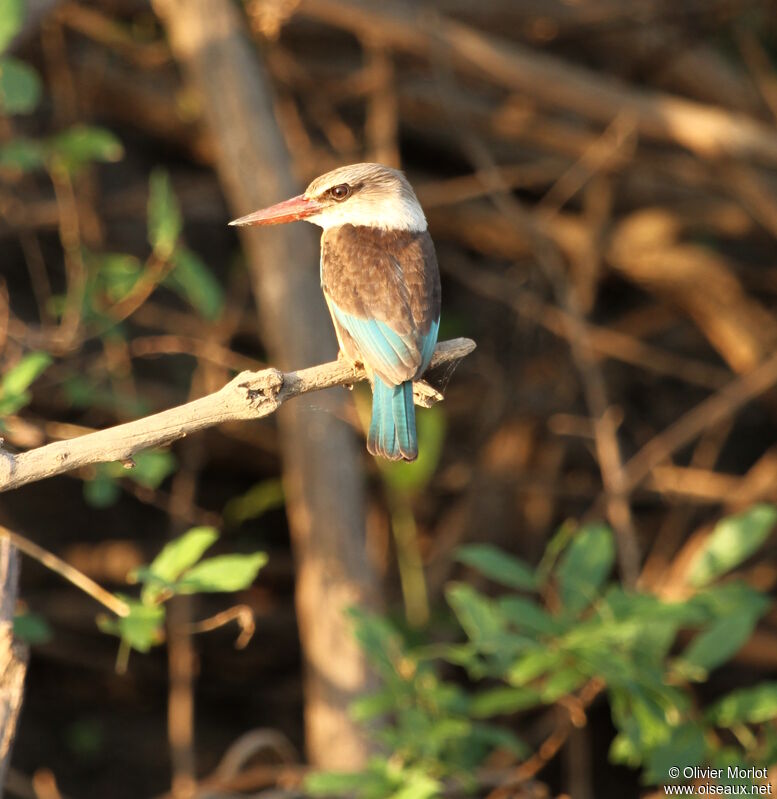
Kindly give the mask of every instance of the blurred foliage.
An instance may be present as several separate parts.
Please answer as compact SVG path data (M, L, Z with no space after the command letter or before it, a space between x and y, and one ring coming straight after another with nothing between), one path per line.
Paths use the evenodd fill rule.
M148 228L148 238L155 255L161 260L167 260L172 254L176 246L182 229L183 223L181 212L171 186L169 175L162 170L158 169L151 173L149 184L149 194L147 210Z
M387 617L354 611L356 636L380 678L380 691L354 704L352 714L364 723L382 719L377 736L387 755L376 758L359 774L321 773L310 777L306 786L313 794L426 799L443 795L443 784L454 782L460 791L477 784L472 773L496 749L509 751L518 760L526 757L529 748L512 733L514 714L573 700L582 712L586 688L606 692L617 734L609 750L612 762L640 769L645 784L669 782L669 766L758 766L772 761L777 751L777 682L736 690L705 707L694 688L739 650L771 603L769 597L728 574L761 546L777 520L777 507L763 504L719 522L691 563L686 597L672 602L640 590L628 590L610 580L615 560L615 536L606 525L564 526L550 543L540 570L488 544L461 547L457 559L507 591L491 597L467 582L450 583L445 595L464 637L459 642L417 644ZM462 668L471 689L440 676L439 660Z
M150 175L148 209L148 238L153 250L152 258L170 265L160 272L167 286L177 293L206 319L218 318L223 305L223 291L206 265L181 240L183 222L179 206L165 170L156 169ZM0 145L0 168L19 173L47 171L55 183L61 175L73 180L93 163L111 163L123 159L124 149L116 135L104 128L76 123L64 131L42 138L34 139L18 135ZM112 307L128 296L152 265L150 259L144 264L134 255L110 253L92 253L85 250L83 254L88 266L87 286L83 294L82 322L110 322ZM33 110L39 101L40 81L32 68L9 56L0 59L0 110L10 114ZM24 17L24 0L0 0L0 51L5 48L21 27ZM66 297L54 297L50 311L62 314ZM94 331L99 335L105 332L103 324Z
M94 507L104 508L115 504L121 493L120 479L125 478L131 480L140 485L151 488L158 488L165 479L177 469L176 458L167 450L151 450L138 453L133 458L131 464L111 463L98 464L95 468L95 476L84 482L84 497L88 503Z
M36 72L25 63L11 56L2 55L23 25L26 8L24 0L0 0L0 112L7 114L24 114L33 111L39 102L41 91L41 82Z
M123 157L123 147L117 138L105 129L82 125L77 125L64 132L47 138L36 140L20 137L12 140L0 147L0 166L13 171L30 172L41 170L64 173L73 177L90 164L98 162L116 162Z
M76 302L83 339L96 338L107 344L126 338L122 322L160 283L178 295L207 321L220 317L224 301L222 288L202 259L185 245L182 238L183 219L167 172L157 168L150 175L147 217L148 240L152 250L145 262L135 254L91 251L81 243L77 254L86 269L83 284L69 283L64 294L51 296L47 310L56 318L63 319L67 308ZM94 163L113 163L123 158L124 148L118 138L106 128L77 124L57 133L37 139L15 136L0 146L0 169L16 173L47 172L53 184L75 180ZM122 477L154 489L177 468L174 457L168 452L139 453L131 470L119 464L100 464L85 478L84 497L94 507L108 507L119 499ZM147 403L120 392L109 378L96 378L64 363L58 382L73 407L110 410L121 416L149 413ZM29 388L52 362L53 354L38 350L26 353L0 376L0 426L4 417L18 412L33 399ZM38 104L41 83L33 70L16 59L0 58L0 111L11 114L30 111ZM22 26L25 10L23 0L0 0L0 52L6 47Z
M272 479L255 484L249 490L242 494L231 498L224 507L223 514L225 525L236 527L249 520L258 518L269 511L283 506L285 500L281 479Z
M14 637L28 645L35 645L45 643L50 640L52 634L51 629L48 623L41 615L26 610L16 613L13 622L13 629Z
M32 399L28 388L45 370L51 364L52 359L47 353L39 351L33 351L22 357L20 361L4 373L0 379L0 427L2 423L2 417L16 412L26 405Z
M125 670L129 652L133 649L144 653L164 641L164 626L166 615L165 602L176 596L204 593L236 592L248 588L267 561L267 555L263 552L223 555L203 559L203 554L218 540L219 532L213 527L195 527L168 543L149 565L136 568L128 576L128 581L142 586L138 599L124 595L116 596L128 606L128 614L122 617L99 616L98 625L102 631L119 637L121 642L117 664L120 671Z

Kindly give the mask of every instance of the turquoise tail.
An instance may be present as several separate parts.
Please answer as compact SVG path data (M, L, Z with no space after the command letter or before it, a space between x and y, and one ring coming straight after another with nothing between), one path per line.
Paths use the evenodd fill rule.
M418 451L412 381L408 381L396 386L389 386L376 376L374 381L372 415L368 436L368 449L371 454L393 460L406 460L411 461L417 459Z

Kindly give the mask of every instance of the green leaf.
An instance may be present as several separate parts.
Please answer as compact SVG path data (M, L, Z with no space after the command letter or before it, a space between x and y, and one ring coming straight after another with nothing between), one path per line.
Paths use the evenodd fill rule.
M119 619L118 624L121 637L132 647L142 652L148 652L153 645L161 642L164 638L163 627L165 612L164 607L150 607L140 604L132 604L130 613L127 617Z
M23 62L10 56L0 57L0 112L8 114L22 114L32 112L39 102L41 91L41 85L39 77L33 69Z
M319 772L306 776L303 785L305 793L314 796L346 796L350 797L357 796L361 799L396 799L396 792L413 783L414 771L405 768L403 763L389 763L385 758L373 757L368 763L366 768L359 772Z
M388 714L396 710L396 697L393 691L385 690L381 690L366 696L361 697L352 702L349 708L349 715L357 722L363 722L372 720Z
M508 682L514 686L523 686L557 666L563 661L563 654L557 650L539 647L528 651L519 658L509 670L506 677Z
M473 642L492 647L498 644L505 632L505 621L497 607L496 603L476 591L473 587L463 583L454 583L446 591L446 597L464 630Z
M203 526L192 528L182 535L166 544L149 566L150 573L167 583L172 583L179 579L184 572L200 560L205 551L215 543L219 535L218 531L212 527Z
M690 600L666 602L653 595L628 591L619 586L613 586L607 590L599 612L603 618L609 616L620 622L635 622L641 627L640 636L645 635L652 639L652 626L665 624L675 628L698 626L710 620L710 613L696 597Z
M22 27L25 17L25 5L24 0L0 0L0 53L8 47L12 40Z
M120 464L113 465L116 474L122 474L141 485L151 488L158 488L165 479L176 470L177 464L175 456L169 450L146 450L133 456L135 466L131 469L127 470Z
M412 654L419 660L425 660L442 659L452 664L461 666L467 668L475 667L478 661L477 649L472 643L462 644L456 644L436 643L414 649Z
M777 682L764 682L752 688L740 689L729 694L718 701L707 712L707 718L717 726L728 727L741 723L763 723L777 719Z
M314 796L321 796L328 797L352 794L365 786L366 778L361 772L320 772L307 775L304 780L304 792Z
M151 450L138 453L133 457L134 467L126 468L124 464L118 462L97 464L95 477L85 482L83 490L86 501L94 507L106 508L116 503L121 495L121 479L129 479L143 486L155 489L159 487L166 477L176 469L176 459L168 450Z
M402 638L399 632L389 619L376 613L369 612L357 607L351 607L346 614L353 620L355 638L373 665L378 668L384 677L390 678L396 675L395 663L404 655Z
M529 632L538 635L556 635L562 633L565 629L565 624L552 616L534 601L523 597L515 596L508 596L497 599L501 611L511 624L520 630Z
M536 570L537 579L539 586L544 586L556 564L558 559L575 535L578 529L576 523L571 520L566 520L559 527L553 535L547 545Z
M0 416L14 413L29 402L31 398L27 390L32 383L39 377L52 362L52 358L46 352L36 351L28 354L6 372L0 381Z
M164 281L195 309L205 319L214 320L220 316L224 305L224 296L222 287L208 267L197 254L185 247L180 247L173 252L172 259L175 268Z
M267 563L268 557L266 553L258 552L251 554L229 555L219 556L202 561L186 572L176 586L176 592L184 594L206 592L231 592L245 589L252 584L261 568Z
M225 523L232 527L236 526L248 520L257 518L263 515L268 511L282 506L284 502L284 496L282 482L276 479L269 479L253 485L245 494L230 499L224 507L223 515Z
M169 450L146 450L133 455L134 466L127 468L122 462L115 462L97 465L98 471L115 480L126 478L146 487L155 489L159 487L166 478L175 471L177 464L175 456Z
M609 758L612 763L624 765L628 766L632 768L637 768L642 762L641 752L635 741L628 735L624 733L618 733L612 741L609 752Z
M19 137L12 140L0 147L0 167L22 172L29 172L43 167L45 163L45 149L42 144L36 141Z
M103 253L99 254L90 254L89 261L94 270L94 277L95 289L106 296L111 304L121 300L131 292L142 273L142 267L139 259L130 255L119 253Z
M29 612L14 615L13 624L13 633L15 637L29 645L34 645L46 643L51 639L52 635L51 629L47 621L41 615Z
M676 663L680 670L690 678L694 677L701 671L702 680L706 673L729 660L749 639L758 621L758 616L752 614L721 618L704 631L695 636Z
M438 466L446 431L446 420L444 411L438 405L418 412L416 421L419 444L419 456L414 462L393 462L382 459L376 461L389 488L397 493L411 495L422 491L431 479Z
M5 397L0 397L0 418L4 417L15 413L29 403L32 398L30 392L22 392L21 394Z
M695 613L702 613L710 626L694 638L681 656L671 664L684 678L692 680L702 680L706 678L706 672L733 656L749 637L757 621L767 610L770 604L768 598L741 581L732 581L703 590L686 601L685 605Z
M536 578L530 566L523 561L494 546L487 544L473 544L459 547L456 553L457 560L477 570L487 577L500 584L523 590L532 590L536 588Z
M537 705L541 701L537 689L526 687L517 687L502 686L473 695L470 711L474 718L484 718L499 715L511 714Z
M580 529L562 556L557 569L557 574L562 602L566 610L574 614L579 613L595 600L604 581L611 572L615 557L615 544L612 532L607 526L600 524L589 524Z
M771 532L777 519L777 507L769 504L758 504L743 513L723 519L716 526L709 538L692 563L689 572L689 582L697 588L706 585L737 566L755 552L764 542Z
M392 794L388 799L434 799L441 795L441 785L437 780L419 770L413 771L410 775L406 775L407 784Z
M722 769L722 775L717 781L722 785L738 785L747 784L748 786L753 784L752 780L743 778L747 771L748 767L752 767L754 763L748 763L741 748L730 746L724 746L713 752L712 763L714 767ZM774 761L759 758L760 763ZM731 791L728 795L736 795ZM743 777L738 776L741 772Z
M96 162L117 162L123 157L124 151L121 143L114 134L103 128L81 125L76 125L51 138L48 144L48 149L52 162L62 167L70 173L76 173L89 163Z
M628 743L622 740L618 744L620 755L642 759L647 751L665 743L670 739L672 728L667 718L666 710L655 695L636 683L632 683L620 688L611 688L610 697L613 720L621 733L628 739Z
M102 631L110 634L117 635L131 647L141 652L148 652L153 645L160 643L164 638L163 624L165 617L165 606L148 606L138 601L121 597L129 604L130 611L129 616L117 618L98 617L98 626Z
M166 260L170 258L177 245L182 228L182 218L179 206L173 191L168 173L161 169L156 169L151 173L149 185L149 195L147 211L147 221L149 242L153 248L155 255L162 260Z
M577 666L561 667L549 676L542 687L540 694L542 701L548 704L555 703L558 699L571 693L583 684L587 678L586 674L582 672Z
M770 603L769 598L751 587L739 579L722 585L716 585L701 591L686 601L686 605L705 613L705 620L714 620L734 616L746 617L752 615L760 616L765 612Z
M674 766L682 768L701 765L705 760L706 745L703 727L693 723L687 723L671 729L670 738L666 741L648 752L644 781L654 784L670 782L669 769Z
M0 383L0 396L6 397L20 394L26 390L45 370L52 362L51 356L41 351L35 351L27 354L13 367L4 374Z

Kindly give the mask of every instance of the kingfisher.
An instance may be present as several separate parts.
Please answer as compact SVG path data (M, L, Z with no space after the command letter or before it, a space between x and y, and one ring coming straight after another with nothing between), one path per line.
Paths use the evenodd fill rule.
M371 454L393 460L415 460L418 454L413 385L429 366L437 342L441 302L440 278L435 249L427 227L427 220L410 184L401 171L376 163L359 163L338 168L314 179L302 194L234 220L229 225L270 225L304 220L322 227L320 280L343 358L364 366L372 386L373 400L367 447Z

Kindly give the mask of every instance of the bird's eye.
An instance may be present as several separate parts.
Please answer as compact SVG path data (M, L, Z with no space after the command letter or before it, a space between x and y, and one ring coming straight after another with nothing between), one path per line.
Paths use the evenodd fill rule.
M344 183L335 186L329 189L328 194L335 200L339 202L348 198L351 194L351 188L348 184Z

